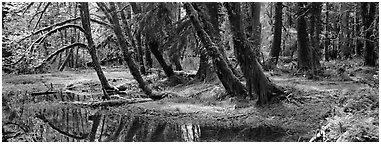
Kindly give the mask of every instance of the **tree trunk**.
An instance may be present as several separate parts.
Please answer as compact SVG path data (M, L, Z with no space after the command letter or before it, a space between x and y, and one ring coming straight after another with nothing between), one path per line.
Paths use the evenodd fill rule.
M349 36L350 32L349 27L349 13L347 12L348 8L348 4L346 2L342 2L341 4L340 2L341 8L339 9L341 9L340 13L342 14L341 21L340 19L341 27L340 25L341 33L341 45L340 43L341 48L341 52L342 58L349 58L351 54L351 49L349 46L350 40Z
M149 47L151 51L159 63L162 67L164 71L168 78L169 77L170 77L174 75L174 71L173 71L172 67L169 66L165 61L162 54L159 50L159 43L155 40L151 40L148 44Z
M68 66L68 63L70 60L71 55L73 55L73 48L69 49L71 50L67 50L70 52L68 52L64 61L62 64L63 65L60 65L58 69L60 70L58 71L63 71L66 66L67 64Z
M151 56L151 52L149 48L144 48L146 49L145 53L146 63L147 69L153 68L152 67L153 61Z
M228 65L220 52L217 47L212 41L210 37L201 26L201 22L199 21L198 16L196 11L190 3L185 3L184 6L188 15L189 15L191 21L198 36L205 47L208 54L211 58L216 69L216 72L219 78L228 94L232 96L240 97L244 97L247 95L246 90L244 86L239 80L238 78L234 76Z
M142 46L142 42L141 37L142 36L140 32L139 33L138 32L136 36L137 44L137 48L138 58L140 66L140 71L144 76L146 73L146 72L144 64L144 60L143 55L144 57L144 50Z
M364 64L366 66L376 66L376 55L374 51L374 44L369 40L373 39L371 38L372 32L371 25L374 20L375 17L376 3L372 2L366 2L362 3L361 2L363 22L365 32L365 37Z
M282 2L277 2L275 6L275 15L274 29L274 33L272 45L270 52L269 64L267 64L268 68L273 69L277 65L279 54L281 49L281 45L282 27L282 6L283 6Z
M296 7L297 7L299 15L298 14L296 29L297 27L297 40L298 45L297 49L298 61L297 59L298 64L298 68L301 70L310 70L311 66L311 61L310 63L311 58L310 53L310 49L308 45L308 41L307 24L304 15L301 15L305 12L301 8L305 5L301 2L299 2Z
M179 71L183 70L182 66L181 65L180 58L181 52L178 52L181 51L182 51L183 48L180 48L181 45L180 44L176 44L177 49L176 47L177 50L179 50L177 51L173 53L172 53L170 57L171 57L171 63L175 65L175 70Z
M123 54L124 60L126 61L131 73L136 81L138 82L139 86L143 91L146 95L153 99L158 99L162 97L162 95L152 91L152 90L148 85L143 79L135 62L132 58L131 54L128 50L127 42L126 41L123 35L122 30L120 26L115 5L115 3L111 2L110 3L109 20L113 25L113 30L117 38L119 46Z
M218 32L219 25L218 24L218 3L214 2L207 2L209 3L205 3L205 5L207 9L207 13L205 13L205 15L209 15L209 17L203 17L202 20L204 24L205 28L206 31L216 45L219 41ZM201 49L200 54L200 59L199 68L196 74L196 79L202 81L203 81L207 79L209 80L206 82L211 82L217 79L217 75L213 72L213 67L209 66L208 61L207 53ZM222 53L221 48L223 47L219 47L220 52ZM197 4L193 4L193 6L197 6ZM199 12L201 12L200 9Z
M326 2L326 6L325 21L325 34L324 49L325 49L324 51L325 53L324 52L325 57L325 61L329 61L329 47L330 43L329 34L329 2Z
M102 87L103 88L107 90L108 89L113 89L109 84L102 70L97 56L95 47L94 42L92 38L91 28L90 23L90 18L89 14L88 3L86 2L82 2L81 5L80 11L82 24L84 29L86 32L85 36L88 42L89 53L90 53L92 59L93 67L95 70L101 83Z
M141 46L141 33L139 32L137 33L135 37L136 37L136 43L130 28L127 22L127 20L130 16L130 11L127 15L127 18L126 16L123 11L122 13L121 11L121 15L122 21L124 25L125 33L131 41L132 46L135 48L136 56L136 61L139 63L140 67L140 71L143 75L146 74L145 68L144 66L143 53L144 55L143 50ZM121 9L123 8L122 5L123 4L119 2L118 5L119 7L117 8Z
M249 93L248 93L250 97L254 97L254 95L258 98L257 105L263 105L268 104L274 95L280 92L267 78L264 74L255 56L255 54L250 43L246 40L246 36L244 34L242 22L241 9L240 3L225 3L226 7L228 11L228 17L230 22L231 30L233 33L233 41L235 53L238 60L240 64L241 70L243 73L246 80L246 87Z
M260 62L260 55L261 37L261 29L260 16L261 2L255 2L251 3L252 27L253 27L252 36L251 36L254 42L253 41L254 48L253 46L257 59L257 61Z
M311 5L311 21L310 19L311 25L311 34L310 32L311 40L311 55L312 69L315 75L320 66L320 43L321 24L320 22L321 8L321 3L319 2L313 2Z

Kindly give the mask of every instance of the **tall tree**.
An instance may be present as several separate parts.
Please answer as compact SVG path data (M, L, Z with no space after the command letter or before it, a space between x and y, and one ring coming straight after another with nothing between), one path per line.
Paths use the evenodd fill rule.
M297 22L296 26L297 30L297 55L298 59L297 60L298 64L298 68L302 70L310 70L311 66L311 60L312 56L310 51L310 47L308 45L308 41L309 41L308 37L307 28L307 23L305 17L306 13L306 9L304 8L305 4L302 2L298 2L296 6L297 12Z
M363 17L364 33L365 33L364 38L365 38L364 63L365 66L376 66L376 55L374 51L374 45L372 41L371 42L372 36L371 38L372 33L372 29L371 25L375 18L376 7L376 3L374 2L363 2L365 3L361 3L362 19Z
M187 14L190 18L190 19L198 37L199 37L205 48L208 54L211 58L214 66L215 66L217 75L224 87L228 94L238 97L244 97L248 94L246 94L246 90L244 86L239 80L237 77L235 77L221 53L218 49L217 45L212 41L210 37L205 31L201 25L197 12L190 3L186 3L185 2L184 7L186 10Z
M272 46L270 52L269 64L267 66L271 69L277 65L279 54L281 49L281 45L282 27L282 9L283 5L282 2L277 2L275 5L275 12L274 19L275 17L274 28L274 33L273 37Z
M341 57L344 58L349 58L349 57L351 53L351 49L349 45L350 44L350 40L349 35L351 31L349 29L349 14L348 9L349 7L347 2L343 2L341 3L340 4L340 12L341 16L340 21L340 35L339 33L340 39L340 44Z
M316 70L319 69L320 65L320 42L321 24L320 20L321 16L321 6L322 6L320 2L313 2L309 5L311 5L310 27L310 31L311 49L311 66L314 73L315 75Z
M235 54L240 65L242 71L246 80L246 88L248 89L248 93L250 97L254 97L254 95L258 97L257 105L264 105L269 103L272 98L281 92L281 91L274 86L267 78L264 74L256 58L256 56L253 50L253 46L248 42L243 29L241 11L241 7L240 3L225 3L226 9L227 7L229 20L231 26L231 30L233 33L233 42L234 46Z
M253 41L254 51L256 55L258 62L260 59L260 55L261 37L261 28L260 18L261 2L252 2L250 6L251 12L251 19L252 33L251 37Z
M330 8L329 2L326 2L325 5L325 9L326 7L325 12L326 10L325 17L325 32L324 47L324 51L325 61L329 61L329 47L330 43L329 32L330 34L329 27L329 9L330 11L329 6Z
M81 5L80 12L83 29L85 30L85 36L88 42L88 49L92 59L92 65L96 72L103 88L107 90L109 89L113 89L108 82L101 68L98 57L97 56L94 42L92 36L91 30L90 19L88 4L87 2L82 2L80 3Z

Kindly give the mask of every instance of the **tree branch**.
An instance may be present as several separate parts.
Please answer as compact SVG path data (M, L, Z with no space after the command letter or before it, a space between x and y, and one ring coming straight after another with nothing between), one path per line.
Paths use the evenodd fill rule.
M27 10L35 3L33 2L32 2L26 6L22 11L23 11L22 15L24 15Z
M40 33L47 30L51 29L52 27L61 26L68 23L75 21L80 20L80 17L78 17L70 19L57 23L54 24L43 28L38 30L27 36L23 38L16 42L18 43L32 36ZM89 19L92 21L101 25L103 25L109 28L113 27L109 24L105 22L99 20L93 19Z
M39 65L34 68L38 68L44 65L46 62L47 61L51 60L53 57L61 52L65 51L64 50L72 48L77 46L82 48L86 48L87 50L87 45L86 45L82 43L76 43L69 45L61 48L56 51L48 56L44 61L43 59L43 62Z
M86 31L81 27L77 25L73 24L69 24L67 25L63 25L65 26L58 27L50 31L42 36L40 36L28 49L30 53L33 49L32 47L33 47L35 43L41 42L45 40L47 36L48 36L60 30L62 30L68 28L76 28L80 30L81 31L86 34Z
M61 26L67 23L69 23L80 19L80 17L76 17L78 18L74 18L63 21L49 26L45 27L34 32L31 32L33 33L23 38L16 43L18 43L32 36L33 35L35 35L44 31L51 29L53 27L57 26Z
M51 2L48 2L42 12L34 28L35 29L36 29L41 19L44 14L44 13L47 9Z

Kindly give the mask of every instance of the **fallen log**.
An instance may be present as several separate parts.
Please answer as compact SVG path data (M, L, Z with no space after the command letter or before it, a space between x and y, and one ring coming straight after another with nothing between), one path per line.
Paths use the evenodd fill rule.
M47 91L45 92L37 92L31 93L31 96L35 96L42 95L55 94L59 92L57 91Z
M80 101L68 102L59 102L62 104L71 104L80 106L96 108L96 107L109 106L107 107L117 106L125 104L129 104L140 103L152 101L154 101L150 98L132 98L130 99L115 99L104 101L85 102Z

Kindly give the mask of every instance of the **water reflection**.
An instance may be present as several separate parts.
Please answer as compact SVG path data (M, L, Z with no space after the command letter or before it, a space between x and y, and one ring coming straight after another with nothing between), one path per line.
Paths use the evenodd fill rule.
M228 126L208 125L189 119L178 118L175 120L165 116L159 116L145 112L140 112L132 110L121 113L112 111L104 108L100 109L73 107L52 107L48 108L44 107L33 115L41 122L31 121L39 128L32 131L39 137L33 141L46 141L50 142L54 141L73 142L92 142L96 141L101 142L185 142L208 141L277 141L285 135L285 131L281 128L270 126L261 126L252 128L245 126ZM80 96L68 93L61 93L50 98L49 101L77 101L86 100L89 96ZM36 104L44 99L36 97L33 100Z

